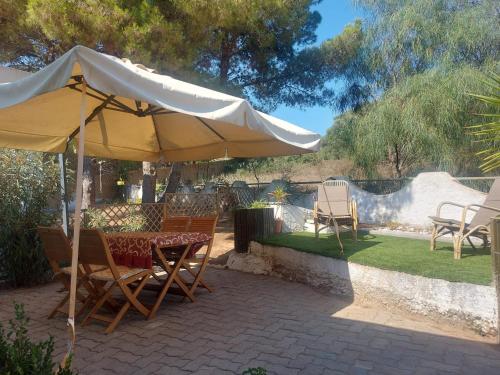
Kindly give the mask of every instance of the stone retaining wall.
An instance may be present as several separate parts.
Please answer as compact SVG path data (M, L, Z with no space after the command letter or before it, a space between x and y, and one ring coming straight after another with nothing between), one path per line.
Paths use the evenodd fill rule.
M358 298L366 298L386 304L405 308L423 314L455 321L485 334L496 334L497 312L497 299L494 287L462 283L456 283L370 267L335 259L297 251L289 248L263 245L252 241L248 254L231 253L226 266L232 269L260 274L269 274L304 283L336 293L352 295Z

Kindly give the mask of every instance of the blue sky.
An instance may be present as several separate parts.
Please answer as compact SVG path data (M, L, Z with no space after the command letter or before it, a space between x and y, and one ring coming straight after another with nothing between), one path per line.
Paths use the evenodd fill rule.
M330 38L335 35L340 34L345 25L361 17L360 11L352 5L352 0L323 0L315 9L319 11L322 17L322 20L317 29L318 43ZM336 112L331 108L318 106L301 109L292 107L280 106L272 114L287 121L323 135L331 125Z

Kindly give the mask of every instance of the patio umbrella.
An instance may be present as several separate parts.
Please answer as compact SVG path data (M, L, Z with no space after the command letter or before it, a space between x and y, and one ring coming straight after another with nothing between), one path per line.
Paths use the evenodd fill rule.
M318 151L320 139L319 135L253 109L246 100L187 83L155 72L142 66L77 45L61 57L37 73L26 75L2 68L0 75L15 77L16 81L0 80L0 96L0 147L63 153L74 138L78 140L77 184L74 229L71 292L68 323L74 339L74 317L82 190L83 155L138 161L179 161L212 159L220 157L249 157L299 154Z

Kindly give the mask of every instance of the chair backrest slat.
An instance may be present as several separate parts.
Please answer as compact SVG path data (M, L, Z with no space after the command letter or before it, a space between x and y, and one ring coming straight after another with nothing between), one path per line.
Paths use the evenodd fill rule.
M81 263L88 264L110 266L110 257L112 262L111 254L105 237L102 231L95 229L82 229L80 233L79 248L79 259Z
M187 231L192 217L186 216L164 216L162 224L162 231L167 232L183 232Z
M39 236L42 242L44 252L49 261L58 263L67 262L71 262L71 253L72 255L71 245L64 231L60 228L38 227L37 230Z
M334 216L350 216L349 203L350 199L349 194L349 187L347 181L339 180L334 181L328 181L323 184L318 186L318 210L325 214L330 214L330 209Z
M483 204L483 205L492 207L500 209L500 178L496 178ZM490 222L491 218L497 216L499 213L496 211L484 208L479 208L478 212L476 213L471 221L470 226L474 227L478 225L486 225Z
M190 224L187 230L189 232L197 232L209 234L213 236L216 227L218 216L205 216L201 217L192 217Z

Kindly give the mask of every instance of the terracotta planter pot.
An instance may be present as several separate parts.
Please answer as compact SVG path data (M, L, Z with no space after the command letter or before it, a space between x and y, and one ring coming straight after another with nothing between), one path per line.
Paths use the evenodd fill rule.
M280 234L282 231L283 224L283 220L281 219L275 219L274 228L274 233L276 234Z

